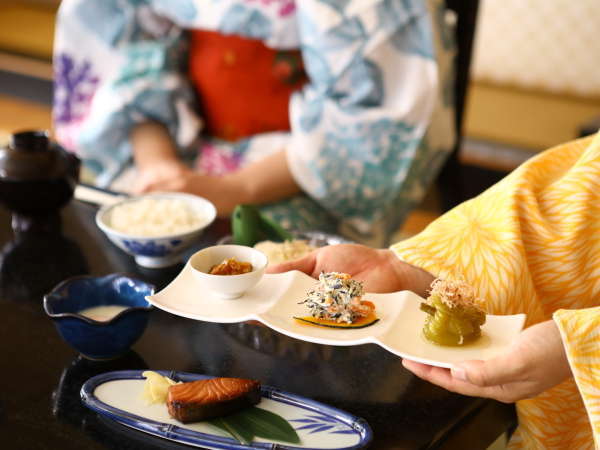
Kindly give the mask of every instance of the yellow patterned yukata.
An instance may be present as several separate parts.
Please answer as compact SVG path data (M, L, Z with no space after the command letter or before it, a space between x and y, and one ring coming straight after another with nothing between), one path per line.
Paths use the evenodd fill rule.
M550 149L529 160L500 182L477 197L464 203L442 216L417 236L395 244L392 248L401 259L423 268L440 277L463 277L476 288L480 297L485 298L487 313L494 314L527 313L526 327L553 318L558 325L574 377L532 399L517 402L519 426L510 443L511 448L542 449L594 449L594 438L600 447L600 269L600 133L593 137L580 139Z

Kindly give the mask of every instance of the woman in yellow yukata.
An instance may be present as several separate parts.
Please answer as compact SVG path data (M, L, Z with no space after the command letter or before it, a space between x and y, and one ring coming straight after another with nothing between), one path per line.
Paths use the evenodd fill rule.
M552 148L529 160L500 182L477 197L460 205L435 221L422 232L385 250L355 245L325 247L300 260L273 267L270 271L282 271L295 268L313 275L330 270L345 271L364 282L367 290L378 292L410 289L424 296L433 278L463 278L475 288L489 314L527 313L526 329L507 353L487 361L466 361L449 369L428 366L406 360L403 365L418 376L454 392L516 403L519 425L509 444L510 448L543 449L591 449L600 446L600 285L600 133L593 137L581 139Z

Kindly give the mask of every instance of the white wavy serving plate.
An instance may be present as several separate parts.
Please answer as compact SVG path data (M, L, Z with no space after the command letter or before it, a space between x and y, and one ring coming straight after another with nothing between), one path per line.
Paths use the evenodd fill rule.
M472 359L487 360L503 352L520 333L525 321L525 314L499 316L487 315L486 323L482 328L482 337L473 343L460 347L438 346L426 340L421 333L426 314L419 309L422 298L410 291L405 291L383 294L368 293L363 297L376 304L376 313L380 320L372 326L358 329L338 329L313 326L295 321L293 316L307 316L307 308L299 303L304 299L307 292L316 284L316 280L298 271L275 274L266 274L257 285L243 296L234 300L221 299L213 294L195 278L188 263L177 277L161 291L145 298L158 308L179 316L210 322L229 323L256 320L283 334L299 339L320 344L346 346L374 343L401 357L430 365L449 368L454 363Z

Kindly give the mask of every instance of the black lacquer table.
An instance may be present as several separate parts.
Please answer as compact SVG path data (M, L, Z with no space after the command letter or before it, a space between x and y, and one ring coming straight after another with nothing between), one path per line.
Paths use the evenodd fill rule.
M111 244L94 223L95 206L74 200L61 212L62 226L58 229L15 234L12 230L10 212L0 208L0 447L6 449L179 449L192 448L145 434L112 422L84 407L79 396L80 385L93 375L114 370L136 369L173 370L221 376L255 378L263 383L340 408L367 420L374 432L372 449L485 449L501 434L512 429L516 422L514 407L493 401L456 395L418 379L404 369L398 357L373 344L350 347L331 347L292 339L265 327L251 323L225 324L206 323L178 317L157 309L153 310L147 330L127 355L112 361L96 362L83 359L62 340L42 307L42 296L64 278L82 274L103 275L116 272L128 273L152 283L160 290L182 270L182 264L166 269L146 269L136 266L132 258ZM223 228L217 223L210 227L189 253L216 242Z

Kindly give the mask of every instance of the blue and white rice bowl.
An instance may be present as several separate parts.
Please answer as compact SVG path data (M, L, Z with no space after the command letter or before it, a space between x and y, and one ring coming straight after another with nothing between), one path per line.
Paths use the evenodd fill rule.
M133 256L137 264L144 267L155 268L167 267L179 262L184 251L190 247L216 218L216 208L209 200L195 195L182 193L157 193L133 197L103 207L96 213L96 223L112 242L127 253ZM197 214L197 222L193 227L181 232L175 232L171 231L161 235L154 234L150 235L143 235L143 233L132 233L113 228L112 217L118 207L130 207L134 202L149 201L161 201L166 199L183 202L191 213Z

